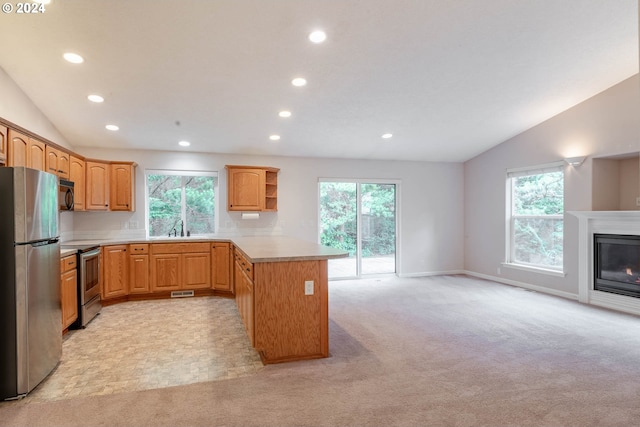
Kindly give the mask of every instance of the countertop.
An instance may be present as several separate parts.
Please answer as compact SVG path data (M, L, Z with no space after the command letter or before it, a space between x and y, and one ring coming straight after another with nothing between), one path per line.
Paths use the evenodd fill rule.
M254 263L300 260L312 260L342 258L348 256L348 252L306 241L289 237L281 236L258 236L256 237L240 237L232 239L233 243Z
M62 242L61 246L77 244L106 246L110 245L140 243L152 243L217 242L231 242L240 249L252 263L287 261L318 260L348 257L348 252L332 248L311 242L295 238L283 236L250 236L248 237L214 238L196 238L192 237L186 238L177 237L173 238L126 239L108 240L77 240ZM67 254L75 253L76 249L61 249L61 256L65 256L65 251L72 251Z
M64 257L77 253L77 249L62 249L61 248L60 253L61 258Z

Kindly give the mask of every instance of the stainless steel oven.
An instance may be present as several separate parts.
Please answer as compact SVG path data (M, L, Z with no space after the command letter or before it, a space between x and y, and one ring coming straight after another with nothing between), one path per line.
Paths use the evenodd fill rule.
M99 273L100 268L99 261L100 247L85 248L78 251L78 283L79 317L78 322L80 327L84 328L99 312L101 308Z
M77 328L85 328L90 321L100 312L101 308L100 284L99 280L100 274L100 247L93 244L61 244L62 249L77 249L78 280L77 284L78 298L78 320L70 327Z

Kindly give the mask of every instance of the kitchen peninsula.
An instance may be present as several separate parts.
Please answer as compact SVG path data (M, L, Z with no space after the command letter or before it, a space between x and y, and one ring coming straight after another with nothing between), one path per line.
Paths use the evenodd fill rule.
M328 280L327 259L346 257L347 252L294 238L281 236L255 236L224 239L178 238L117 240L119 241L70 241L69 245L83 243L96 244L102 246L102 294L107 303L141 299L146 299L172 296L171 292L188 292L193 290L195 295L223 295L234 296L249 338L253 346L259 353L264 364L325 357L329 356L328 323ZM225 274L228 282L225 289ZM217 292L221 285L223 292Z

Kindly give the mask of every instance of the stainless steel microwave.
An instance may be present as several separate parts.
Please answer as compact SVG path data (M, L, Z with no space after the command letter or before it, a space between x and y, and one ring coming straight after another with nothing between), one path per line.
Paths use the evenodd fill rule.
M59 209L62 211L70 211L74 210L74 183L66 180L60 179L59 184Z

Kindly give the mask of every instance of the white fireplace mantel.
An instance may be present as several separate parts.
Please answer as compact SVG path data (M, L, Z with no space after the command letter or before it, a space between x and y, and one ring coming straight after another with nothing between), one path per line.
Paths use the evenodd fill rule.
M578 298L580 302L605 307L611 309L640 315L640 298L631 297L604 292L594 290L594 234L640 235L640 211L571 211L567 213L577 217L579 221L579 246L578 250L579 260L579 293Z

